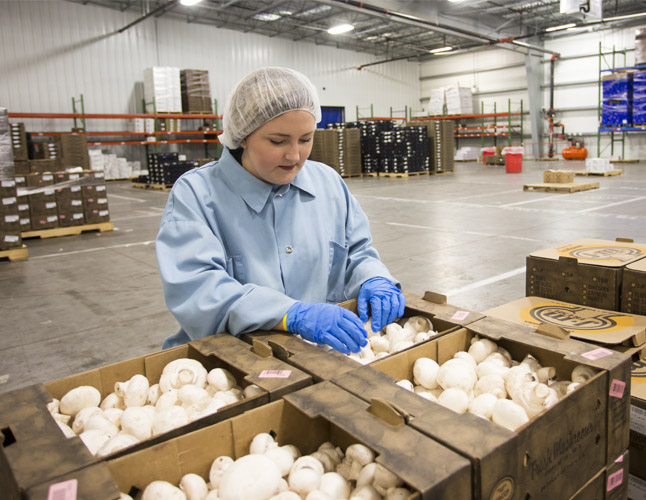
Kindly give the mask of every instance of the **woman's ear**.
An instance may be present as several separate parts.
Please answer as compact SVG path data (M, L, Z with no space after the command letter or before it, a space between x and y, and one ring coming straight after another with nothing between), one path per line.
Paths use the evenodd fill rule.
M240 144L241 147L246 149L247 145L247 143L246 138L242 140Z

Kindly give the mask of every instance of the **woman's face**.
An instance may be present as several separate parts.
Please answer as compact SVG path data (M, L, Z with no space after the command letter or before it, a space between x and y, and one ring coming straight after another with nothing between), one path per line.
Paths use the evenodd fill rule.
M269 121L252 133L242 141L243 152L242 157L242 166L258 179L273 185L284 185L292 182L311 152L314 133L316 126L315 119L312 114L306 111L297 110L285 113Z

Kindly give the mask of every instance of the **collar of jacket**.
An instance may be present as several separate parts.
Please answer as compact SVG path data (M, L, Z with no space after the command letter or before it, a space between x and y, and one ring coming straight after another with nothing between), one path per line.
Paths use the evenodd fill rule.
M222 170L231 187L235 189L249 207L257 213L260 213L266 204L275 187L258 179L250 173L234 158L229 149L225 147L219 160L218 165ZM312 180L307 168L308 161L306 161L303 167L292 182L288 186L285 192L292 186L299 189L314 198L315 194Z

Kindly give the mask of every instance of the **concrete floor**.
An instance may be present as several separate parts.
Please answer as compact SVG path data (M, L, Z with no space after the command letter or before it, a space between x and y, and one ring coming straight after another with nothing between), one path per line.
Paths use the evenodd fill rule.
M523 184L542 182L542 171L551 168L585 169L583 162L524 162L522 174L505 174L505 168L474 163L457 163L455 174L428 177L347 179L347 183L369 216L376 249L395 277L401 280L405 290L422 295L426 289L448 295L449 303L479 312L524 296L525 258L530 252L585 237L608 239L627 237L646 243L646 164L620 164L625 174L614 177L575 177L577 182L593 181L602 184L600 189L568 194L523 191ZM168 193L135 189L127 182L109 182L108 195L115 231L103 233L90 232L77 236L26 240L30 256L27 261L0 262L0 305L2 312L0 343L0 393L35 383L55 379L159 350L164 338L177 330L177 323L165 307L156 262L154 241Z

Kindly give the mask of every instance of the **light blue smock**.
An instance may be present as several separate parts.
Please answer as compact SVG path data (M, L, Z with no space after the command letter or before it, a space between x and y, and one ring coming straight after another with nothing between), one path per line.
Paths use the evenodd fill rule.
M188 172L175 183L168 200L156 242L157 258L167 305L181 326L180 331L166 339L163 347L167 348L217 333L227 332L236 335L257 330L271 330L296 301L337 303L356 297L363 282L375 276L382 276L396 283L372 246L368 219L340 176L328 165L308 160L290 185L274 186L259 180L242 167L226 147L220 160Z

